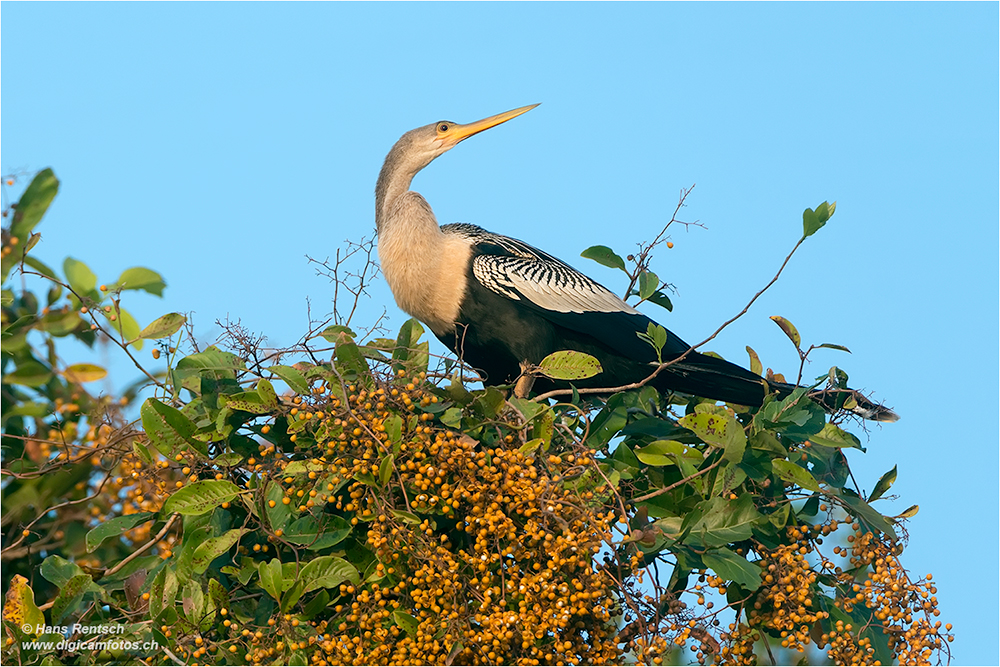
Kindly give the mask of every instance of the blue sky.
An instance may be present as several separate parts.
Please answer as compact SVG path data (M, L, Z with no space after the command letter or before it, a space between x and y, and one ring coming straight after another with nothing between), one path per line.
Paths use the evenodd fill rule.
M560 256L620 292L625 286L616 273L577 257L584 248L600 242L626 254L669 221L680 189L697 183L683 215L708 227L673 230L674 249L661 251L654 269L677 287L674 312L647 311L686 340L702 340L767 282L801 233L801 211L828 199L839 203L834 220L801 248L776 286L709 347L745 364L745 344L755 348L767 366L794 375L798 358L770 315L790 318L807 342L848 345L854 355L821 350L808 370L819 376L835 363L904 416L900 423L871 429L868 454L850 456L858 481L869 490L881 474L898 463L897 501L879 503L887 515L920 503L904 562L915 572L936 574L943 619L956 625L955 662L962 664L997 662L998 456L996 426L998 347L998 4L721 4L396 4L4 3L0 9L1 167L5 173L53 167L63 186L40 231L39 257L57 266L67 254L86 261L105 283L131 265L161 270L169 285L164 299L133 295L124 303L144 325L166 311L194 312L195 330L205 343L215 340L217 319L237 319L277 347L295 342L307 327L307 297L315 314L327 312L332 289L303 256L330 257L345 238L357 239L373 230L373 186L384 155L403 131L441 119L465 122L534 102L541 107L470 140L428 167L414 182L444 222L467 221L520 238ZM380 279L356 321L373 321L386 306L393 329L405 321ZM135 379L127 365L113 364L116 384Z

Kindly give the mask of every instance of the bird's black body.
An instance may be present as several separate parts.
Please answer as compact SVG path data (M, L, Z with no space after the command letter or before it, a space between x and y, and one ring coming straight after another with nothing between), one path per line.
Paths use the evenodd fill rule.
M504 295L495 285L504 274L498 272L491 290L475 270L477 262L508 267L509 272L518 271L536 284L547 279L552 291L574 289L585 298L589 291L582 286L604 289L569 266L546 253L514 239L496 235L472 225L455 224L442 227L445 232L465 235L473 245L472 259L469 264L467 289L454 330L437 335L444 344L485 376L487 384L510 384L521 374L521 362L536 364L553 352L568 349L587 353L600 360L603 371L594 377L572 383L578 387L615 387L638 382L651 375L658 365L655 349L637 335L646 332L651 319L621 303L620 309L608 310L614 303L605 297L602 311L563 312L541 306L512 285L503 285ZM689 345L669 331L662 353L663 362L670 361L688 352L681 361L664 369L652 382L662 390L676 391L746 405L760 405L766 392L760 377L734 364L692 351ZM540 392L568 384L539 377L534 388Z

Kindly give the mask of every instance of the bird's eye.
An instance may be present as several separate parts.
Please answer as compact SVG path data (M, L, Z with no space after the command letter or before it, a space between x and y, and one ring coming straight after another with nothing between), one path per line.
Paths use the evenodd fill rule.
M446 132L448 131L450 126L446 123L440 123L438 126L438 131L441 132Z

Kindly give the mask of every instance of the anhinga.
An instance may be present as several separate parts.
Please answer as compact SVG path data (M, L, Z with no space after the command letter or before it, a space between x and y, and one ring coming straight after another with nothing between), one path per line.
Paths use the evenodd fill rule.
M636 334L645 333L651 320L599 284L558 259L516 239L492 233L472 224L439 224L424 197L408 189L415 174L466 138L519 116L538 105L529 105L465 125L443 120L405 133L389 151L375 187L378 249L382 270L400 308L426 324L449 349L478 371L489 385L515 383L524 368L559 350L579 350L598 358L604 371L591 378L573 383L579 387L614 387L640 382L658 368L655 349ZM768 388L787 395L795 386L764 382L761 377L735 364L689 350L689 345L669 331L661 358L666 362L685 356L662 370L651 382L656 388L749 406L760 406ZM895 421L897 415L851 391L858 405L852 410L868 419ZM538 377L534 388L543 391L568 384ZM832 403L819 396L820 403Z

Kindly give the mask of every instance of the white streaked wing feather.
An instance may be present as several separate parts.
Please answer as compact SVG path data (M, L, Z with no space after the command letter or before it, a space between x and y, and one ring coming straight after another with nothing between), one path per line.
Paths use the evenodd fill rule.
M623 312L634 314L638 312L604 287L564 264L554 264L539 258L511 257L500 257L492 255L479 255L473 259L473 273L483 286L499 294L515 300L525 299L544 309L565 313L602 312Z

